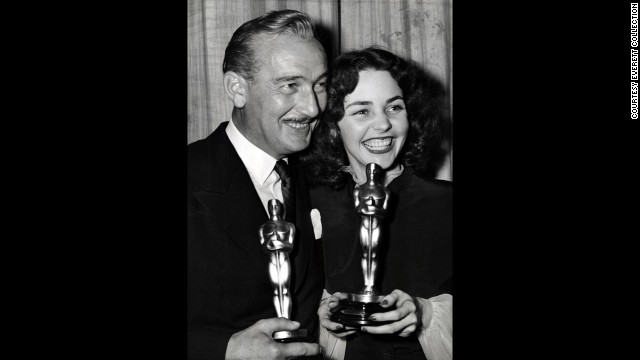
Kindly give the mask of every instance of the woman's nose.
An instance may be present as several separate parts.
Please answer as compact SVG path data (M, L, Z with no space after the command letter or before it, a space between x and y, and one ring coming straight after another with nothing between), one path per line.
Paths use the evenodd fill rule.
M387 131L391 128L391 124L388 118L385 113L384 113L377 115L374 121L373 126L374 130L381 132Z

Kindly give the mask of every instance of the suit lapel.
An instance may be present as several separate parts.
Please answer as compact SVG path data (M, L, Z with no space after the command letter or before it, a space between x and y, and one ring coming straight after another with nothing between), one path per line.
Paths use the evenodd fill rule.
M212 213L216 223L226 231L230 238L246 251L247 255L254 261L264 264L266 272L268 260L260 245L258 229L268 218L261 201L252 183L247 171L228 138L224 130L227 126L220 126L213 136L209 138L208 151L211 167L207 188L194 193L194 195L203 206Z
M223 123L207 140L209 162L211 166L209 170L207 182L203 190L195 191L194 195L204 208L210 211L216 222L229 236L236 243L246 252L248 257L264 266L266 271L268 264L268 258L260 246L258 229L264 222L268 220L268 216L245 167L226 134L225 129L227 124ZM295 157L290 157L292 174L295 182L296 202L296 238L294 244L294 251L290 254L293 267L291 287L293 291L300 289L307 274L310 258L313 254L314 236L310 216L310 200L303 173L298 169Z

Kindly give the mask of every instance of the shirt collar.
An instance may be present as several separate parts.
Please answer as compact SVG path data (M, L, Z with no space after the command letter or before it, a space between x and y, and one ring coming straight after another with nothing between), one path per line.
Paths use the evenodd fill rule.
M226 128L226 132L232 144L243 162L251 177L255 182L261 185L264 184L273 170L277 160L272 157L249 141L240 132L231 120Z
M399 166L394 169L391 169L385 172L385 177L383 186L387 187L392 181L403 173L404 169L401 163ZM362 179L358 178L356 173L349 164L341 168L341 171L349 173L352 177L354 181L356 187L358 187L366 182L366 178Z

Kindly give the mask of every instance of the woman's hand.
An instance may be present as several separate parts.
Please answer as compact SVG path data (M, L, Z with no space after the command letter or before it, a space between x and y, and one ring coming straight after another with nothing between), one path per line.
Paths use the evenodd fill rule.
M332 309L338 306L340 300L348 298L346 294L340 292L336 292L329 298L322 301L319 308L317 313L320 321L320 325L326 329L331 332L337 337L344 337L355 333L355 329L350 327L346 327L339 323L333 322L330 320L331 310Z
M377 321L394 321L391 323L378 326L362 326L361 331L376 334L391 334L398 333L399 336L406 337L415 331L418 326L419 320L421 316L419 306L410 295L400 290L396 289L388 295L384 297L381 306L387 308L396 305L396 309L388 312L372 314L369 319Z

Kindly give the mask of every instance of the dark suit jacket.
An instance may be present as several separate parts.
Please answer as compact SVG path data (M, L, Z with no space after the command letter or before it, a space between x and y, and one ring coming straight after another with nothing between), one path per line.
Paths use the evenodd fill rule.
M272 297L273 291L268 274L268 256L263 252L259 239L258 227L268 220L268 216L241 160L225 133L226 121L205 139L192 143L188 147L188 359L224 359L227 344L231 335L250 326L260 319L276 317ZM291 267L292 319L301 322L301 328L306 328L314 338L317 334L317 309L323 287L324 280L320 241L315 241L310 216L310 204L306 184L302 173L297 171L295 157L290 157L289 162L296 185L296 237L294 241L294 249L290 255Z

